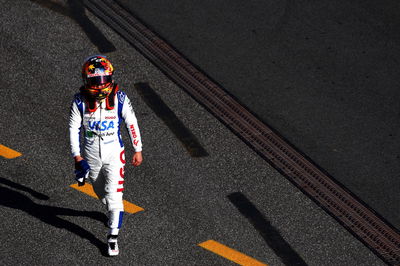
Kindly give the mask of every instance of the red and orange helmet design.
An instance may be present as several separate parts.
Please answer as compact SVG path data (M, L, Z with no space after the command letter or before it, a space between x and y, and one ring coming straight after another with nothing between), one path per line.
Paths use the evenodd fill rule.
M111 93L113 85L113 75L114 69L110 61L104 56L100 55L96 55L88 58L83 65L82 70L82 76L84 84L84 88L83 89L86 94L97 99L103 99Z

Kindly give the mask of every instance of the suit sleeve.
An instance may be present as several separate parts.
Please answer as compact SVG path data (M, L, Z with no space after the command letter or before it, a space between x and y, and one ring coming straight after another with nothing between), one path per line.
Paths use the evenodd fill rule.
M142 141L137 119L134 112L132 105L128 97L126 95L124 101L124 102L122 110L122 119L123 117L125 123L135 152L139 152L142 151Z
M81 114L77 105L76 101L74 100L71 105L70 111L69 126L70 143L71 147L71 152L73 157L81 155L80 154L80 131L82 120Z

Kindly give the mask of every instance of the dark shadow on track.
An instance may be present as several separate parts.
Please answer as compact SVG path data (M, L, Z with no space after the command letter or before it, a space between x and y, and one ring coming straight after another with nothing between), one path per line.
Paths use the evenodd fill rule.
M144 101L154 112L168 127L171 131L183 145L192 157L204 157L209 156L208 152L202 146L195 135L191 132L175 114L164 102L158 94L150 87L148 83L138 83L133 84Z
M100 53L106 53L116 51L115 47L103 34L85 14L85 8L81 0L67 0L68 6L66 7L50 0L31 0L31 1L60 14L71 18L76 21L85 33L90 40L98 49Z
M0 186L0 205L11 208L21 210L43 222L61 229L65 229L89 241L98 248L103 256L107 256L107 245L95 237L92 233L73 223L58 217L59 215L70 216L77 216L88 217L99 221L106 224L107 218L105 214L95 211L82 211L65 208L39 204L35 203L28 197L21 193L3 186ZM49 197L24 186L13 182L4 178L0 177L0 183L22 191L28 192L29 193L36 198L43 200L49 199Z
M23 191L29 193L34 197L40 200L48 200L50 199L47 195L43 194L24 186L17 183L11 181L7 179L0 177L0 183L12 187L21 191Z
M281 235L279 231L274 227L271 224L262 214L246 197L246 196L239 192L235 192L227 196L228 198L235 206L240 212L240 213L248 219L254 227L261 235L269 246L281 260L285 265L307 265L297 252L291 247Z

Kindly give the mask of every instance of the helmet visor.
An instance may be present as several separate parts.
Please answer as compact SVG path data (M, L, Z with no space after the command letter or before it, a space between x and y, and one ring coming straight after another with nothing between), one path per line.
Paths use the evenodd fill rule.
M105 84L98 86L91 86L93 87L86 86L82 88L82 91L87 97L92 98L99 99L97 100L103 99L109 95L112 91L113 89L113 83L107 83L109 84Z
M86 86L91 87L97 86L109 83L113 82L112 81L112 75L107 75L109 76L99 76L91 77L86 79Z

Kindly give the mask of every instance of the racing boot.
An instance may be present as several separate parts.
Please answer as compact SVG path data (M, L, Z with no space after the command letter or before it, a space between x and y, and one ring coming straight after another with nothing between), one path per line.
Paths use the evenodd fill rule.
M118 235L109 235L107 236L108 250L108 255L111 256L115 256L119 255L119 250L117 241Z

